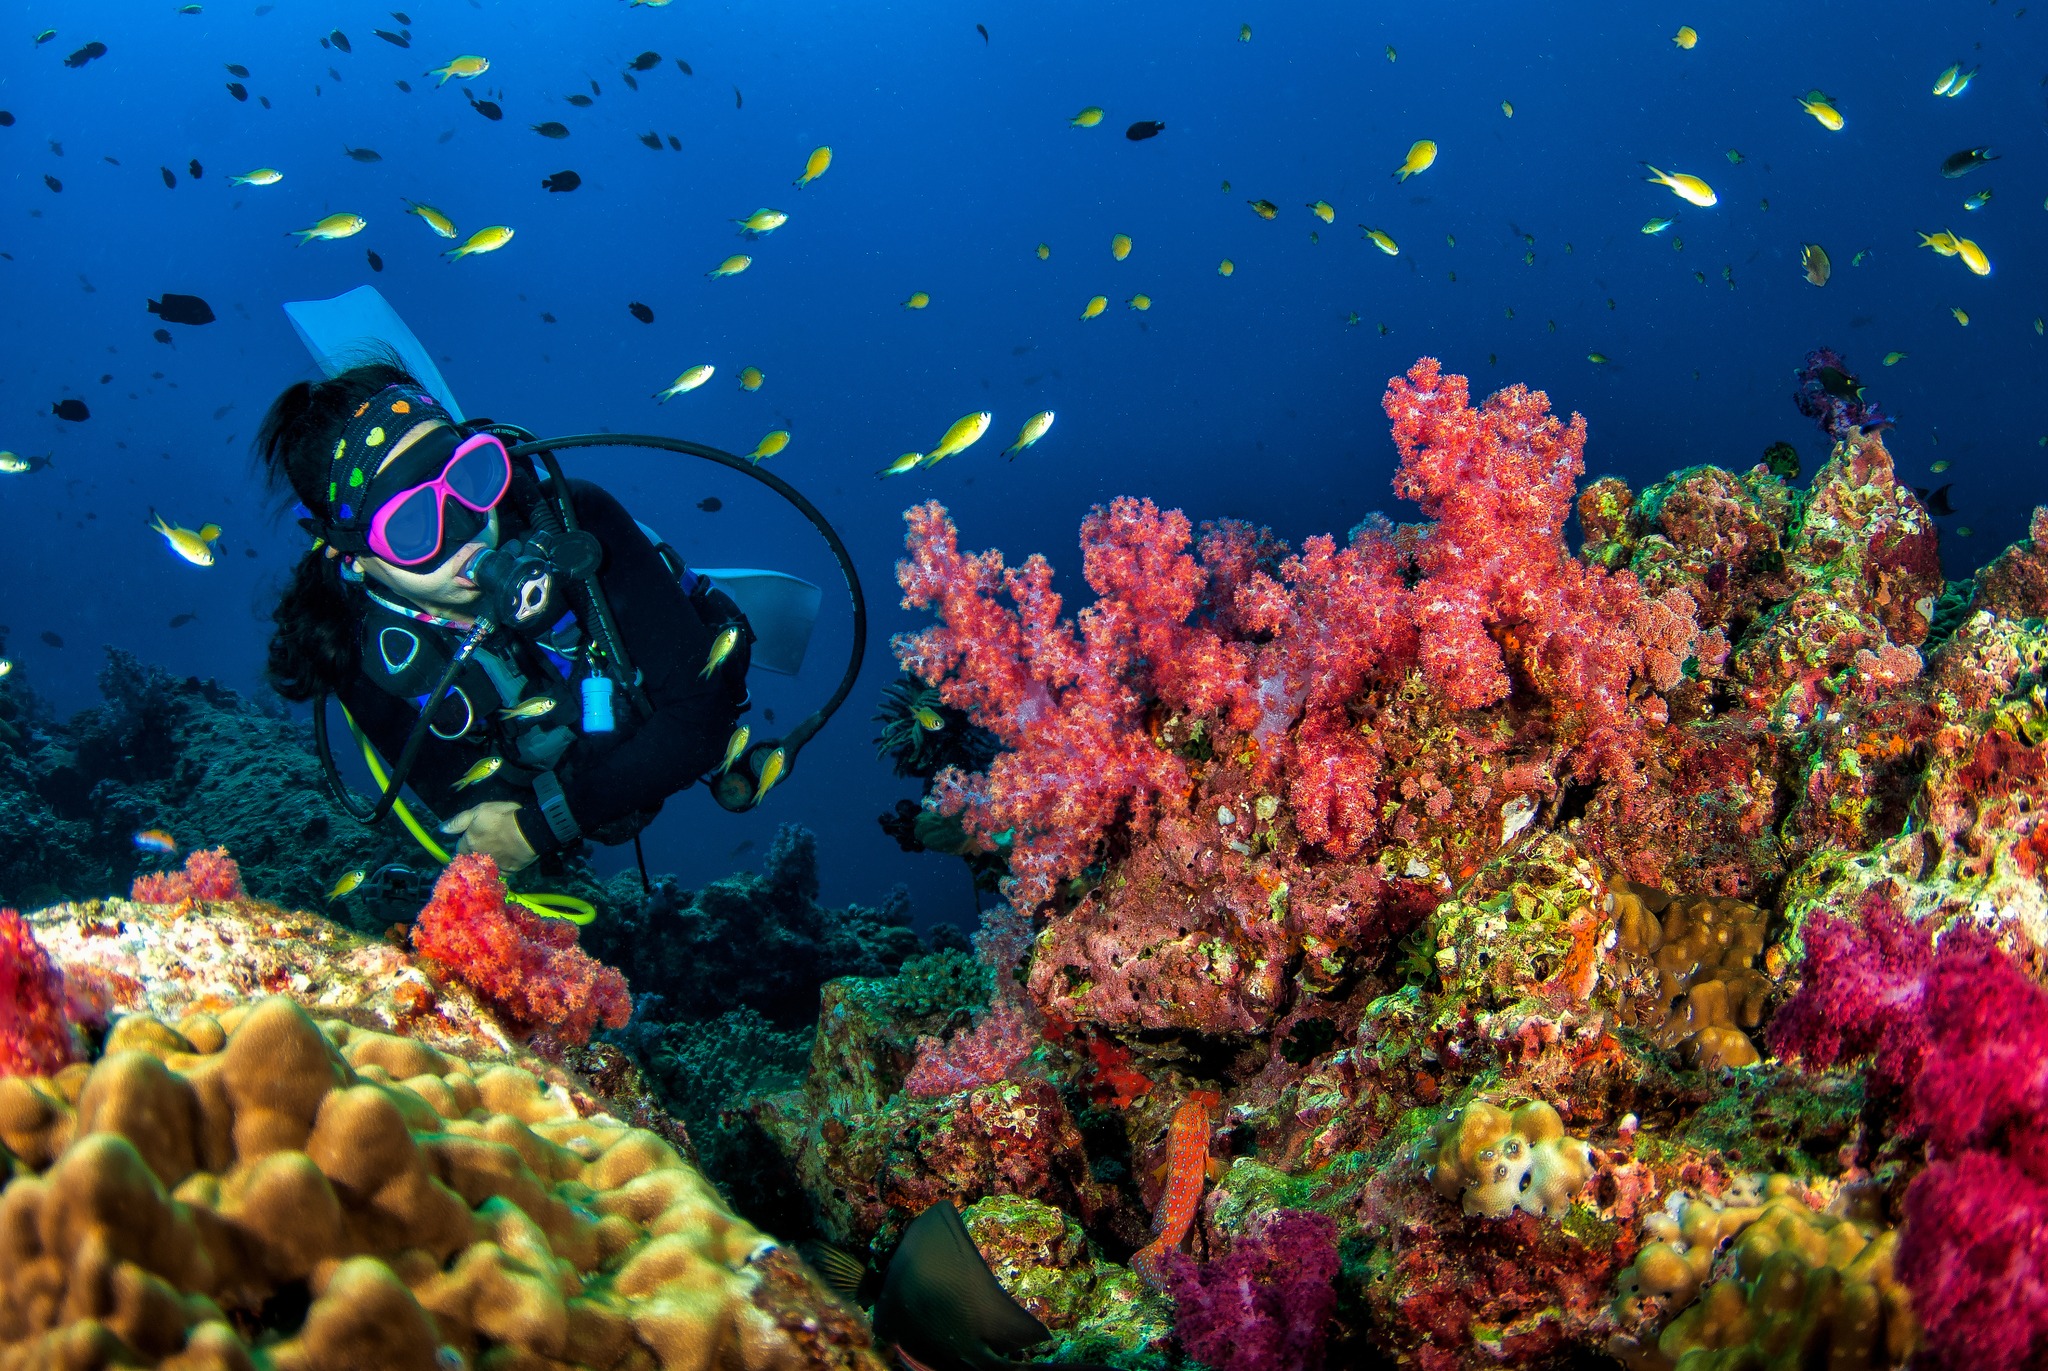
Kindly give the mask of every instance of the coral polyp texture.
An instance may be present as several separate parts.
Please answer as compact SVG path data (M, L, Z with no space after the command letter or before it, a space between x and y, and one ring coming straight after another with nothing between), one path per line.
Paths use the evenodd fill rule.
M665 1141L612 1119L586 1116L519 1067L475 1065L409 1039L312 1017L290 1000L274 998L169 1022L139 1014L116 1022L97 1061L48 1076L0 1079L0 1160L13 1174L0 1198L0 1366L432 1370L457 1366L880 1368L860 1323L810 1287L792 1256L728 1211L714 1190Z

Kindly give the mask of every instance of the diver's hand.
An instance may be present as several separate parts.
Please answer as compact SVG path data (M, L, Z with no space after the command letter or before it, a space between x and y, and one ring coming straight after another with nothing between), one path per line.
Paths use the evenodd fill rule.
M442 832L460 836L457 852L480 852L492 857L503 873L515 872L532 863L537 855L521 833L516 818L520 805L510 801L486 801L461 812L442 825Z

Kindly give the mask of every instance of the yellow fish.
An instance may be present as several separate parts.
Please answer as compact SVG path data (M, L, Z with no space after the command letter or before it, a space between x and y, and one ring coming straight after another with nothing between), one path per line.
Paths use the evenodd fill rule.
M1693 50L1698 40L1698 36L1696 30L1690 26L1681 26L1674 35L1672 39L1673 43L1683 50Z
M944 434L939 444L921 459L920 466L930 467L946 457L957 454L976 443L986 432L992 418L991 413L985 411L968 414L956 421Z
M150 512L149 526L164 536L169 547L183 559L197 566L208 567L214 565L215 555L212 545L222 535L219 526L209 523L195 531L169 524L152 508Z
M787 756L785 748L777 747L769 755L762 769L753 798L752 804L758 805L769 791L779 782L785 772L787 765Z
M1150 310L1152 300L1147 294L1139 293L1127 300L1127 307L1142 312Z
M484 228L471 235L460 247L442 253L452 261L470 255L493 252L501 248L511 241L515 232L510 226L498 225Z
M1106 309L1107 300L1105 296L1098 295L1090 298L1084 307L1084 311L1079 318L1083 321L1097 317Z
M1822 245L1810 243L1802 245L1802 267L1809 282L1817 287L1826 285L1831 276L1831 262Z
M536 696L509 707L501 708L498 712L498 717L505 720L525 720L537 718L547 714L556 707L556 700L547 696Z
M1890 367L1907 358L1908 354L1901 351L1893 351L1887 353L1881 361L1884 366Z
M1938 96L1949 94L1961 72L1961 65L1957 63L1948 67L1938 77L1932 89L1932 93Z
M1662 232L1671 226L1674 221L1668 217L1652 217L1643 224L1640 231L1646 235L1654 235Z
M1334 223L1335 209L1325 201L1319 200L1307 205L1315 216L1327 225Z
M1035 444L1052 426L1055 416L1054 411L1048 410L1033 414L1020 429L1016 441L1005 450L1005 455L1013 460L1017 454Z
M1244 43L1250 42L1252 38L1252 30L1250 24L1241 24L1238 41Z
M347 895L360 886L366 878L366 872L360 868L344 874L327 893L326 900L331 902Z
M1595 351L1587 353L1587 360L1596 365L1604 365L1608 363L1609 359L1605 354Z
M1041 260L1048 260L1051 252L1048 244L1042 242L1036 246L1035 250L1037 257Z
M464 55L454 59L442 68L433 69L424 74L437 75L442 79L436 85L444 84L451 77L474 78L488 71L491 63L484 56Z
M752 263L752 258L746 255L736 254L727 258L712 270L706 273L707 277L718 278L734 276L748 269Z
M1974 241L1949 232L1947 235L1954 247L1954 254L1960 258L1972 273L1981 276L1988 276L1991 271L1991 266L1986 255Z
M1092 128L1100 124L1104 116L1104 111L1099 107L1090 106L1085 108L1070 119L1070 127Z
M1397 55L1396 50L1393 45L1389 44L1385 49L1386 58L1390 63L1397 61Z
M745 458L757 466L760 461L778 454L786 448L791 436L787 430L774 430L765 435Z
M275 184L282 180L282 173L274 169L265 167L256 169L242 175L232 175L228 178L231 185L246 185L267 186Z
M1233 276L1235 270L1234 263L1231 259L1226 258L1221 261L1218 268L1218 274L1225 277Z
M1126 260L1132 248L1132 240L1128 235L1120 233L1113 235L1111 242L1111 250L1113 258L1118 261Z
M501 769L504 763L502 758L494 755L480 760L471 766L454 784L452 789L461 790L487 779Z
M11 673L13 669L13 664L11 660L6 658L0 658L0 679L3 679Z
M1940 459L1930 464L1930 471L1935 474L1939 474L1949 469L1951 465L1946 459Z
M750 739L750 727L742 723L734 732L729 739L720 765L716 774L725 774L744 752Z
M409 207L408 212L419 217L439 236L451 240L457 237L457 231L451 220L435 208L422 203L406 200Z
M2048 332L2048 326L2044 326L2044 319L2038 315L2033 322L2033 327L2038 336L2044 335L2044 332Z
M729 625L718 633L710 650L706 664L699 672L700 678L707 678L725 661L740 639L741 631L738 625Z
M1270 221L1276 217L1278 208L1273 202L1263 199L1258 199L1247 202L1261 218Z
M765 378L763 373L756 367L750 366L742 369L738 376L739 386L743 391L751 393L759 390Z
M1504 116L1511 119L1514 114L1514 108L1511 102L1505 99L1501 101L1501 108Z
M1668 174L1645 162L1644 166L1653 174L1647 180L1667 187L1682 199L1700 208L1710 207L1717 203L1717 196L1708 184L1698 177L1682 173Z
M1405 181L1409 176L1420 173L1432 166L1437 156L1437 145L1431 140L1420 140L1412 144L1403 163L1392 173L1399 181Z
M1399 252L1398 246L1388 233L1361 224L1360 227L1365 237L1370 239L1385 255L1396 256Z
M764 237L787 222L789 216L784 212L769 208L760 208L745 218L733 220L740 226L741 234L750 238Z
M653 398L663 402L676 395L696 389L710 379L715 372L715 366L707 363L695 365L679 375L670 386L656 393Z
M793 184L801 189L826 171L831 164L833 154L830 146L821 146L810 152L802 176Z
M1944 231L1931 235L1920 233L1921 246L1930 247L1939 254L1945 256L1956 256L1958 251L1955 239L1948 232Z
M15 475L26 474L52 466L52 458L47 455L40 457L25 457L11 451L0 450L0 473Z
M930 302L930 298L927 292L918 291L912 293L902 304L902 308L909 310L921 310L927 307Z
M876 474L880 478L904 474L918 467L923 462L924 454L920 452L905 452Z
M936 732L943 731L945 727L944 719L930 706L920 706L913 711L913 717L920 728L928 732Z
M359 215L348 213L338 213L327 216L308 229L289 231L299 236L301 246L316 238L324 240L336 240L353 236L361 232L367 225L367 221Z
M1816 88L1798 100L1802 108L1811 115L1825 128L1831 131L1838 131L1845 125L1843 118L1830 98Z
M1951 314L1961 326L1968 327L1970 322L1968 314L1964 310L1959 307L1951 307Z

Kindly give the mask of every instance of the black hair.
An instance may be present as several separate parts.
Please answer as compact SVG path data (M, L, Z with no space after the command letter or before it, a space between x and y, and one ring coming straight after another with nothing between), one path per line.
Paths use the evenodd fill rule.
M302 503L317 519L328 514L326 495L333 448L356 407L391 384L418 384L395 353L381 349L360 364L320 382L297 382L278 395L263 418L256 439L257 460L267 489L283 508ZM302 702L338 690L359 672L361 602L340 578L341 563L322 546L311 549L298 563L272 614L275 628L268 647L265 678L283 699Z

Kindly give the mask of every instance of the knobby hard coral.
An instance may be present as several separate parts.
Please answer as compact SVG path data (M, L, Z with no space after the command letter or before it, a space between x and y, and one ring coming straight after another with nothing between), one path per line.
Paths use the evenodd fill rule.
M166 1023L137 1015L116 1024L101 1062L44 1079L0 1079L0 1161L27 1168L0 1192L0 1365L97 1369L149 1364L208 1371L428 1371L449 1366L848 1368L881 1371L863 1331L798 1275L794 1260L725 1208L713 1189L662 1140L604 1117L585 1118L523 1069L475 1066L408 1039L315 1020L286 999Z
M1657 1047L1679 1049L1688 1064L1709 1067L1754 1065L1762 1059L1744 1029L1757 1029L1774 982L1753 964L1764 950L1768 910L1730 897L1689 896L1644 886L1617 876L1610 878L1609 891L1620 947L1634 963L1632 969L1646 985L1623 1001L1624 1020L1644 1028Z
M1519 1208L1540 1217L1555 1217L1567 1210L1592 1173L1591 1148L1584 1140L1567 1136L1555 1108L1540 1100L1522 1104L1512 1114L1481 1098L1439 1119L1421 1153L1427 1180L1445 1198L1461 1198L1464 1213L1499 1220Z
M510 902L494 862L482 853L459 854L443 872L413 928L413 947L440 972L464 980L520 1031L547 1031L563 1043L584 1044L598 1023L615 1030L626 1025L633 1008L623 974L597 962L577 948L574 928L566 922L541 918Z
M132 884L131 898L141 903L174 904L183 902L232 901L247 898L238 866L224 847L191 851L181 871L150 873L137 877Z
M66 1012L65 978L36 939L26 920L13 908L0 908L0 1076L51 1073L71 1060L75 1048Z

